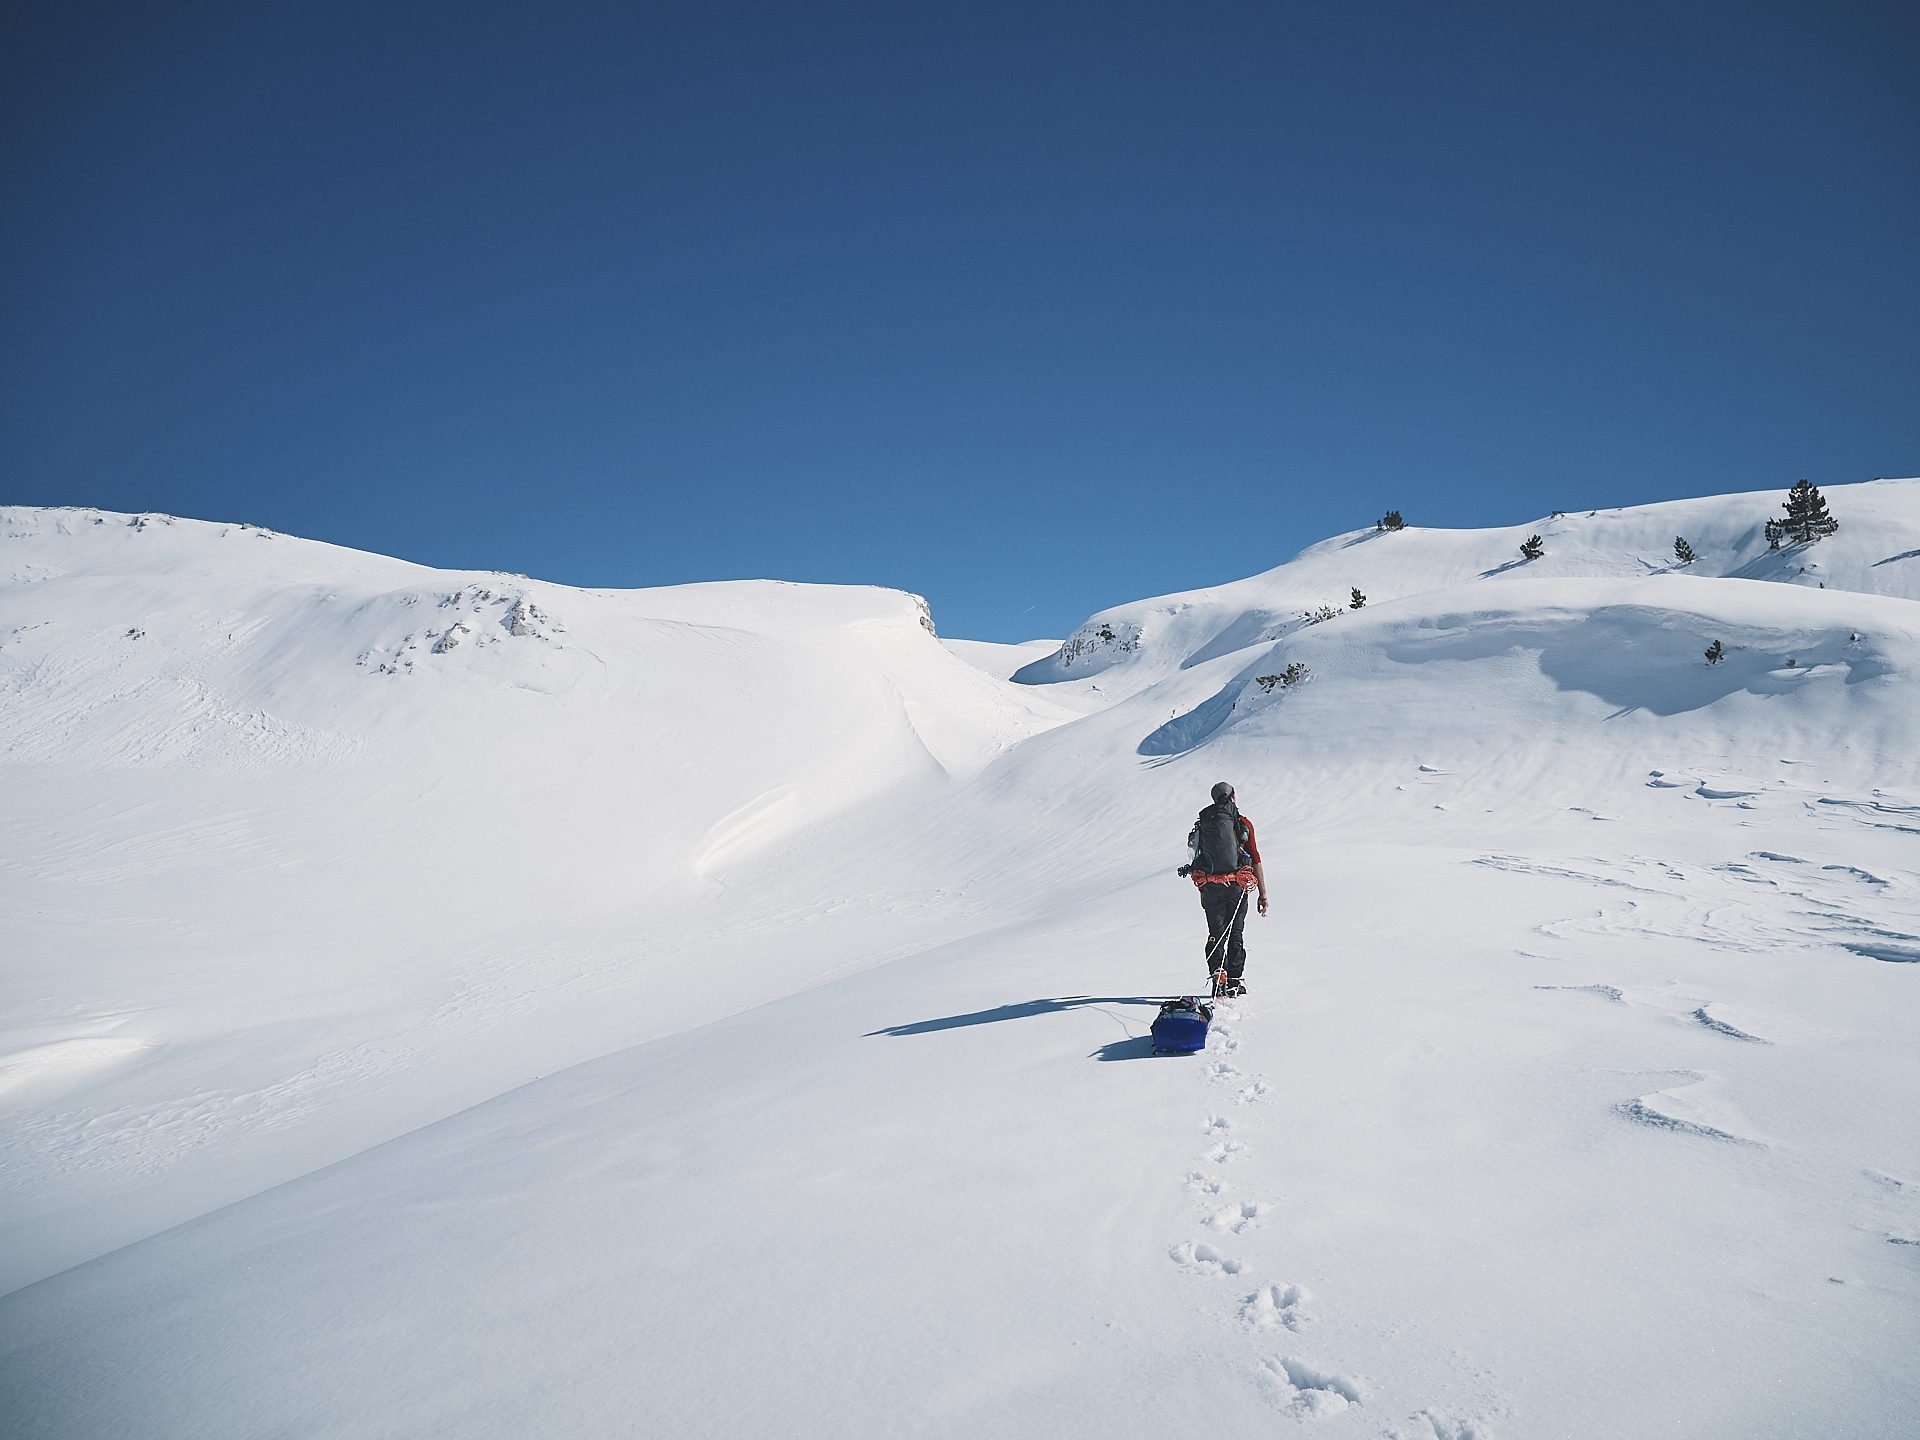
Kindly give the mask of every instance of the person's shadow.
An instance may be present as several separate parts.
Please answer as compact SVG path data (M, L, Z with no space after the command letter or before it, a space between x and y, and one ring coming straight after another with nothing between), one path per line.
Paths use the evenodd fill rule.
M868 1037L881 1036L902 1037L927 1034L945 1030L1058 1013L1089 1006L1110 1005L1134 1005L1158 1008L1168 997L1073 996L1043 999L997 1007L993 1009L908 1023L868 1032ZM1112 1061L1152 1057L1152 1035L1141 1035L1114 1041L1100 1047L1089 1057L1103 1061Z

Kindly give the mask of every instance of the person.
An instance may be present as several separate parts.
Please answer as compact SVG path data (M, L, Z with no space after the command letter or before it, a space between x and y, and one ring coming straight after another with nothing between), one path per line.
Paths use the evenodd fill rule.
M1244 928L1249 890L1258 889L1257 910L1263 917L1268 911L1268 890L1253 824L1237 810L1234 787L1223 780L1212 787L1210 805L1201 811L1188 839L1192 861L1178 872L1191 878L1198 889L1208 927L1206 958L1214 994L1236 996L1246 993L1243 977L1245 964Z

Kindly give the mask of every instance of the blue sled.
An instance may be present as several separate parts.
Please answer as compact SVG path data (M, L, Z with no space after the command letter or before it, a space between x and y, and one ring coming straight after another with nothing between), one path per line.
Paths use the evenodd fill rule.
M1193 997L1183 997L1163 1003L1151 1029L1154 1054L1190 1054L1204 1049L1212 1013L1210 1005Z

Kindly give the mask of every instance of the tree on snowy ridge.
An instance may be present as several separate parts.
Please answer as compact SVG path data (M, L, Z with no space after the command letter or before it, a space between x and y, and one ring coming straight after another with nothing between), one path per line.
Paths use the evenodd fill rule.
M1696 556L1691 546L1684 537L1676 536L1674 542L1674 550L1678 564L1689 565L1695 562Z
M1311 678L1311 671L1306 665L1296 661L1289 664L1281 674L1256 677L1255 681L1264 692L1270 693L1276 685L1284 689L1288 689L1300 684Z
M1405 527L1400 511L1390 510L1376 525L1376 531L1387 530L1396 531Z
M1829 513L1818 488L1804 478L1789 490L1784 505L1785 519L1768 519L1765 531L1771 548L1779 549L1784 539L1806 544L1836 531L1839 523Z
M1358 587L1351 587L1351 600L1349 608L1355 610L1363 608L1366 602L1366 597Z
M1543 540L1540 535L1534 534L1520 545L1520 552L1524 559L1529 562L1540 558L1544 555Z

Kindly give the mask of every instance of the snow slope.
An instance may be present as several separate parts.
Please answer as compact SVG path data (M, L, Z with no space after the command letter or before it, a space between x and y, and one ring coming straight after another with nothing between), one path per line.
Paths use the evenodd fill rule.
M1238 582L1116 607L1091 617L1053 653L1022 667L1016 678L1030 685L1087 680L1098 674L1103 694L1130 693L1176 668L1190 666L1298 631L1324 606L1345 612L1357 587L1372 604L1489 580L1510 581L1571 577L1643 577L1661 574L1774 581L1920 599L1920 480L1882 480L1827 488L1830 511L1846 518L1838 533L1813 545L1769 549L1764 522L1782 514L1779 491L1706 498L1546 518L1510 527L1479 530L1362 530L1321 541L1274 570ZM1535 534L1543 538L1543 557L1529 564L1519 555L1520 542ZM1697 559L1684 567L1675 558L1674 539L1687 537Z
M685 1022L634 1020L634 996L721 970L729 1008L787 992L816 973L763 941L736 942L737 894L756 866L837 809L939 792L1024 736L1068 716L953 659L922 623L923 605L898 592L753 582L614 594L570 590L509 575L446 573L239 526L80 511L0 511L9 583L0 596L0 760L6 767L7 1049L0 1084L35 1107L0 1149L13 1198L0 1225L0 1282L18 1285L98 1252L421 1124L535 1074ZM883 951L892 916L875 910L862 921ZM803 898L783 918L806 922L824 907Z
M1842 531L1813 547L1754 553L1750 535L1779 497L1729 496L1486 532L1341 536L1254 580L1104 612L1051 660L931 639L910 596L760 584L598 595L502 576L453 576L236 528L69 512L7 511L0 623L6 920L6 1262L20 1288L0 1302L0 1399L26 1435L1241 1434L1302 1425L1331 1436L1906 1435L1920 1414L1920 1130L1920 860L1920 560L1920 481L1829 489ZM1251 995L1221 1014L1206 1056L1155 1061L1143 1044L1153 1000L1201 981L1198 904L1171 872L1190 814L1225 775L1259 825L1277 905L1249 926ZM1355 584L1370 603L1319 625L1296 616ZM1547 558L1500 569L1536 528ZM1702 558L1668 574L1674 532Z

